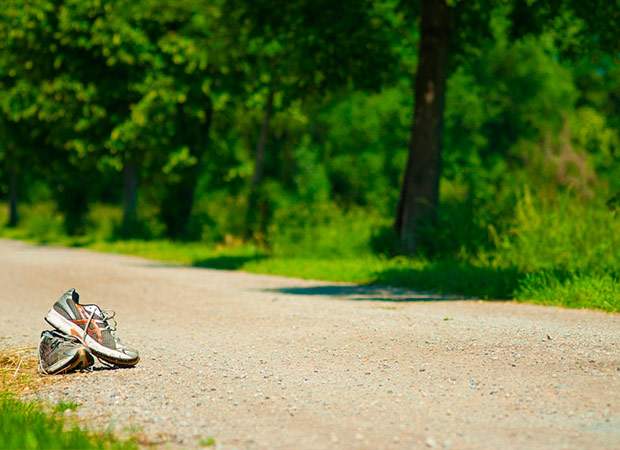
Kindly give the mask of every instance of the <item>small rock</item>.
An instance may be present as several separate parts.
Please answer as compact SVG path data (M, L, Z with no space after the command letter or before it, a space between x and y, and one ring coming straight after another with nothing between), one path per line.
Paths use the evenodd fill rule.
M434 438L430 437L428 437L425 442L426 446L430 448L436 448L437 444Z

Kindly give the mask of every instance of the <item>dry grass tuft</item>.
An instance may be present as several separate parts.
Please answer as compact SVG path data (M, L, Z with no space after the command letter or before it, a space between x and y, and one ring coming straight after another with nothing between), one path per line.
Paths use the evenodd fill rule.
M38 383L44 379L37 374L37 366L36 347L22 347L20 348L12 348L0 349L0 388L5 391L20 394L31 389L33 383Z

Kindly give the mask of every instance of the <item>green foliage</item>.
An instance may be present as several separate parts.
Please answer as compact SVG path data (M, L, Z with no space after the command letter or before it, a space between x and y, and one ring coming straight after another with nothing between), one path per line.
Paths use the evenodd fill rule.
M69 401L71 402L60 402L56 404L54 408L55 412L59 413L63 413L68 410L73 411L77 409L80 405L74 402Z
M521 240L527 233L519 233L521 238L512 242L504 242L499 250L473 254L461 253L458 260L444 258L439 260L399 257L388 258L367 252L356 253L364 242L341 229L340 239L344 241L343 248L351 250L350 257L335 255L333 247L324 247L320 242L314 246L300 233L302 240L299 246L291 240L287 241L280 256L271 256L266 251L255 247L230 244L224 248L209 244L135 240L99 241L77 238L59 238L54 242L89 248L94 250L132 255L153 259L209 268L236 270L339 282L374 283L408 287L424 291L490 299L509 299L576 308L594 308L612 312L620 311L617 294L620 287L617 262L611 267L598 266L589 271L581 269L595 263L593 259L579 261L580 255L573 253L571 260L559 246L554 250L568 261L575 261L570 266L560 269L549 269L549 259L554 252L537 254L537 250L546 250L544 245L536 250L541 241L531 246L523 246ZM579 225L554 222L558 227L581 227ZM531 229L529 216L522 225L523 230ZM586 242L570 248L574 252L579 251ZM518 263L526 261L526 265L520 268ZM348 231L360 230L358 223L354 229Z
M407 85L400 85L375 93L366 93L358 92L346 97L337 99L326 106L320 115L321 137L318 141L334 199L346 205L358 204L368 206L385 214L392 214L396 207L399 185L399 179L406 162L412 104L411 94Z
M100 251L132 255L163 261L173 262L204 267L210 267L224 269L240 269L245 262L261 259L265 256L265 252L255 247L247 245L243 246L232 246L226 249L208 244L173 242L166 240L133 240L82 242L76 239L73 244Z
M307 258L327 258L331 257L350 258L358 256L366 256L372 254L371 238L380 226L385 224L386 220L378 216L374 216L360 209L356 209L345 212L339 209L335 204L325 203L317 203L309 204L299 203L289 208L278 210L275 215L270 228L268 239L271 245L272 254L277 257L292 257L301 256Z
M199 446L203 447L214 446L215 444L215 439L211 436L209 436L205 438L201 438L198 443Z
M506 261L526 272L540 269L588 273L608 273L615 276L620 276L620 261L617 256L620 252L620 218L617 211L609 209L600 199L581 201L577 196L568 194L561 195L556 199L537 198L527 189L517 202L514 218L506 232L498 243L498 261L502 262Z
M107 240L112 239L119 234L122 220L122 212L120 207L102 204L92 204L89 209L86 219L86 235L87 235L95 240Z
M54 204L49 201L44 203L38 203L24 209L22 221L23 228L43 242L50 242L58 239L65 234L64 224L64 220L61 214L57 210Z
M517 298L522 301L573 308L584 308L599 309L610 312L620 312L620 277L616 275L593 273L570 273L554 271L541 271L527 274L520 283L517 293Z
M413 107L411 82L417 63L419 5L389 0L357 1L184 1L12 0L0 12L0 198L7 202L11 194L19 199L21 228L2 231L2 235L130 253L202 266L261 271L317 278L386 283L492 298L565 297L567 305L617 309L611 299L617 290L620 193L620 81L612 1L592 9L577 1L455 1L454 51L447 83L439 206L435 222L422 224L416 259L396 259L392 226L408 153ZM264 169L257 177L256 150L270 92L274 99L266 133ZM10 174L18 174L17 192L9 185ZM172 243L169 238L191 242Z
M21 402L6 393L0 393L0 440L3 449L58 449L62 448L81 449L131 449L136 448L135 444L119 442L108 436L102 436L88 433L76 426L66 426L60 418L46 415L35 403Z

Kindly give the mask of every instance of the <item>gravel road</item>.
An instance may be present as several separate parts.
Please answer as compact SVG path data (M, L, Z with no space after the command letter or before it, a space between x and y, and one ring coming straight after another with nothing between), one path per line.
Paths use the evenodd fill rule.
M196 447L211 435L217 448L322 449L620 449L620 315L502 302L459 301L391 288L357 286L176 266L137 258L0 240L0 348L37 344L40 331L48 326L43 319L53 302L72 286L80 292L82 303L94 303L117 311L120 338L139 349L143 360L133 369L110 370L99 366L92 372L57 376L34 396L47 402L72 401L82 404L72 415L92 428L112 429L121 434L135 433L166 448Z

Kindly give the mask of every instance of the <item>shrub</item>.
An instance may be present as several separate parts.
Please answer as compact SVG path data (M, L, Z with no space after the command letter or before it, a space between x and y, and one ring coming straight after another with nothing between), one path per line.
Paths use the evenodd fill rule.
M554 271L540 271L533 273L527 274L521 282L516 294L517 299L538 303L575 308L595 308L611 312L620 310L620 278L605 274L601 275L595 274L575 273L571 274Z
M513 265L526 272L544 269L575 273L580 272L620 274L620 218L617 211L609 208L605 205L605 199L598 198L585 201L570 193L559 194L556 198L537 197L529 190L525 190L518 200L515 209L514 218L507 232L501 237L497 254L499 261L506 265Z
M274 257L294 257L323 258L338 257L345 258L372 254L371 241L373 234L381 225L385 225L386 220L361 209L341 210L334 204L325 202L312 205L299 203L290 208L277 210L269 229L269 240Z
M89 209L86 219L86 234L96 240L108 240L114 238L116 233L121 225L123 212L121 207L117 206L102 204L93 204Z
M64 235L65 235L65 223L62 214L58 212L54 203L49 202L40 202L30 205L24 204L21 209L22 213L21 226L30 234L42 242L47 242L52 241Z

